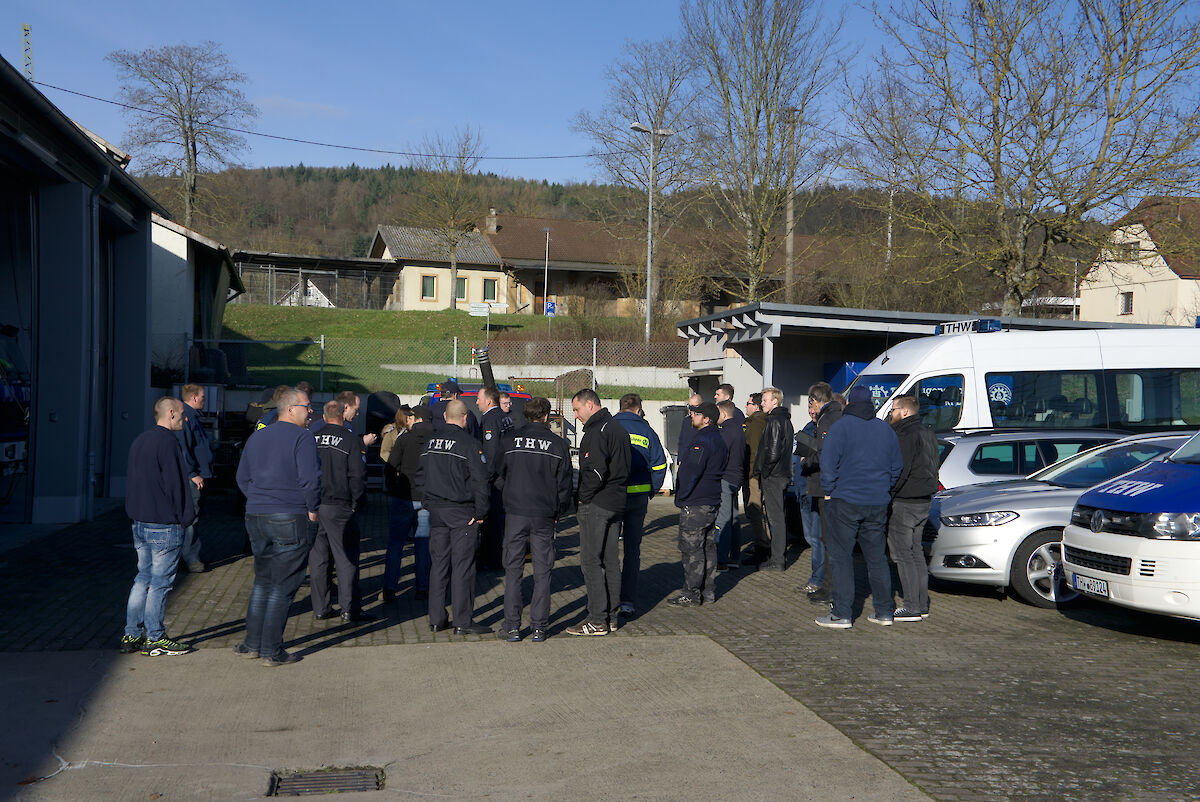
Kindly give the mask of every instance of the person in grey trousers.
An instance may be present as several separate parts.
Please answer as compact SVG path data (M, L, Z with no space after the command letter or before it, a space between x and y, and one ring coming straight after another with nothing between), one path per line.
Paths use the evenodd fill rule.
M898 438L903 464L901 473L892 489L892 500L888 526L888 550L897 567L902 589L902 606L894 612L893 619L898 622L919 622L929 614L928 573L922 542L925 525L929 515L932 495L938 490L938 445L932 429L921 421L917 399L911 396L901 396L894 401L888 419Z

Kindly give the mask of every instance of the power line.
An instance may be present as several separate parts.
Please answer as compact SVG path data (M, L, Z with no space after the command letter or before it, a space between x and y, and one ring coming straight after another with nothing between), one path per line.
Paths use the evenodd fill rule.
M211 127L230 132L279 141L376 154L421 158L445 158L448 154L437 154L401 151L330 143L253 131L234 127L212 124ZM92 100L151 115L164 117L169 116L157 111L135 106L73 90L40 81L31 81L37 85ZM500 160L507 161L530 160L558 160L591 158L618 154L620 150L607 153L598 153L555 155L509 156L480 156L479 160Z

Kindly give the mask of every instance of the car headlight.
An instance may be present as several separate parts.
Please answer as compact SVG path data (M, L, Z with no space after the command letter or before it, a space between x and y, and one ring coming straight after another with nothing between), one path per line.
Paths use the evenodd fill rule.
M1152 531L1151 537L1163 539L1186 540L1195 540L1200 539L1200 513L1161 513L1147 516Z
M1002 525L1017 519L1019 515L1015 512L1009 511L993 511L988 512L960 515L941 516L940 520L943 525L951 527L990 526Z

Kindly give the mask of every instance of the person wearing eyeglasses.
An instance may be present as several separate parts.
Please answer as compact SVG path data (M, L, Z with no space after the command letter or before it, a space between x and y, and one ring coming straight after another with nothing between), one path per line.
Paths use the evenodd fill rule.
M246 443L237 472L237 484L246 497L246 525L254 558L254 580L246 615L246 639L233 648L236 655L261 658L264 665L281 666L299 661L299 656L283 650L283 633L291 603L304 578L309 553L315 538L321 494L321 465L314 437L308 430L310 396L294 388L283 393L278 402L278 422L254 432Z

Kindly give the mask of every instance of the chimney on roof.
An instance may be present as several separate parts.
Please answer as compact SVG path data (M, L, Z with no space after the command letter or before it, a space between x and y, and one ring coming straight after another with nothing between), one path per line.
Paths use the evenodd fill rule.
M486 219L486 232L490 234L496 234L498 230L497 219L497 214L495 208L490 208L489 213Z

